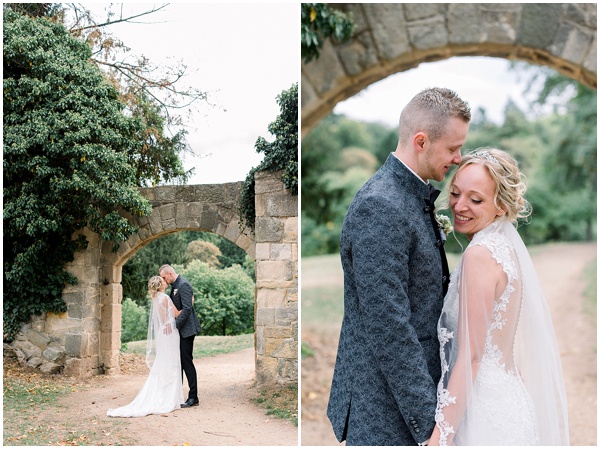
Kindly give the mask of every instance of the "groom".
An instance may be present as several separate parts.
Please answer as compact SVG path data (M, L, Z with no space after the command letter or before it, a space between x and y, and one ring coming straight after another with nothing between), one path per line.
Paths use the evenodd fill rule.
M341 234L340 248L344 277L344 315L327 413L338 441L351 445L425 445L435 425L436 391L441 372L437 326L449 277L442 239L434 215L434 202L439 192L429 184L429 180L442 181L451 166L461 162L460 150L466 139L470 118L470 107L449 89L433 88L422 91L411 100L401 113L398 146L378 172L360 189L348 210Z
M187 401L180 406L185 408L199 405L197 386L197 376L195 367L193 363L193 348L195 335L201 331L201 326L197 316L193 308L193 290L191 284L184 278L176 273L170 265L163 265L159 270L159 274L171 287L170 296L176 308L181 311L179 315L176 319L176 326L180 334L180 354L182 370L184 371L188 382L189 390L189 395Z

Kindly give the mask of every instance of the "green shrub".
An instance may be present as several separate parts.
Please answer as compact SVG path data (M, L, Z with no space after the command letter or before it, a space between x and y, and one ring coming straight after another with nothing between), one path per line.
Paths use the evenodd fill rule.
M148 328L149 308L147 307L140 306L129 298L125 298L122 303L122 327L121 342L122 344L134 341L145 340L147 337Z

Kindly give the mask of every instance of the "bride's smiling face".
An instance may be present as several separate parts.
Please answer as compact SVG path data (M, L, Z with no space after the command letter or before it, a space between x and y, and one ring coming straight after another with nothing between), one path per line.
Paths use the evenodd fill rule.
M504 211L498 209L494 202L495 183L484 166L477 164L470 164L463 167L456 175L450 187L450 206L454 219L454 228L457 232L465 234L470 240L474 234L484 228L499 216L503 215Z

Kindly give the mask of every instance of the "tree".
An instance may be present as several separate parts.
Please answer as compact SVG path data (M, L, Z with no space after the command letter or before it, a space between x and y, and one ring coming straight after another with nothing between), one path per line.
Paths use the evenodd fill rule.
M268 130L276 139L272 142L268 142L263 137L259 137L255 144L256 153L264 153L264 158L260 165L252 169L247 176L243 188L240 203L240 223L254 230L256 212L254 204L255 196L255 182L254 177L257 172L284 170L281 180L292 195L297 195L298 191L298 84L294 83L289 90L283 92L276 98L280 108L280 115L268 126Z
M214 245L213 251L217 254L217 268L223 269L236 265L241 266L251 279L254 279L254 261L238 246L226 239L210 232L184 231L169 234L158 238L142 248L123 265L122 281L123 291L123 297L129 297L140 306L147 303L147 283L150 276L157 274L159 267L165 263L184 266L196 259L191 254L187 254L187 248L194 243Z
M124 215L143 216L150 212L150 206L138 190L134 171L128 162L127 152L140 144L139 138L143 126L139 119L126 116L117 91L103 77L97 68L88 62L92 52L87 45L70 36L63 26L43 18L35 19L23 16L8 9L3 16L4 58L3 100L4 110L4 216L4 335L11 338L32 315L47 312L64 312L66 307L61 295L65 284L76 284L78 280L63 267L73 260L75 251L84 249L87 244L86 238L77 232L86 226L116 246L137 230Z
M221 252L218 247L213 243L201 240L196 240L189 243L186 250L186 258L189 260L200 260L206 263L211 267L217 267L220 265L219 256L221 256Z
M308 3L301 3L301 56L307 64L312 60L319 57L319 52L327 38L331 38L337 41L344 42L348 41L351 37L354 30L354 24L352 20L352 15L347 15L338 9L334 9L326 4Z

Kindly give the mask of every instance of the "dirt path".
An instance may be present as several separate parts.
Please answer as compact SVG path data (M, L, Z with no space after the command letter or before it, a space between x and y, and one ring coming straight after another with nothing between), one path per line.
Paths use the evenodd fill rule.
M597 393L596 374L597 370L596 337L596 315L584 312L585 302L583 294L585 283L581 275L586 266L596 258L596 244L577 244L559 243L532 249L532 256L552 314L560 349L567 391L571 445L596 445ZM316 355L302 360L301 445L340 445L335 438L326 415L326 410L339 336L339 323L325 329L318 329L302 324L302 340L310 345ZM303 277L303 286L311 281Z
M103 444L110 445L125 441L129 444L139 446L167 446L180 445L203 446L296 446L298 441L298 430L290 421L267 417L264 410L252 403L254 374L254 352L252 348L234 353L199 359L195 361L199 382L199 406L175 411L164 415L152 415L141 418L107 418L106 413L107 409L127 404L134 398L147 376L143 368L134 373L111 376L96 376L89 380L81 391L64 397L60 402L62 412L54 420L81 423L81 427L96 426L96 433L101 432ZM184 397L188 396L184 380Z

